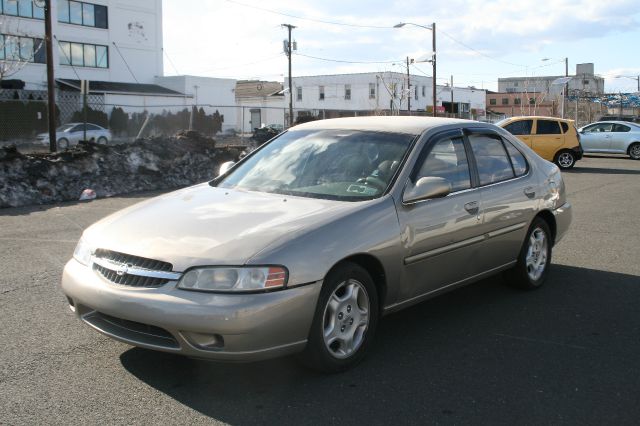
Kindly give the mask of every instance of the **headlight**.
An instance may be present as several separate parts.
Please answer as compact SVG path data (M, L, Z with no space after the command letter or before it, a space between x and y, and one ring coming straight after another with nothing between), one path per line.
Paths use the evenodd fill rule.
M91 258L93 254L93 249L82 239L80 239L74 251L73 257L79 262L87 267L91 262Z
M276 266L262 266L258 267L213 267L195 268L190 270L183 275L178 284L178 288L188 290L222 292L246 292L267 290L283 288L287 282L287 271L284 267Z

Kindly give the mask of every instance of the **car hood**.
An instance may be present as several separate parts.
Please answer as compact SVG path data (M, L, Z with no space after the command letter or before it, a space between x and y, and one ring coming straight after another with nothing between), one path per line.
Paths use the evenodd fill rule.
M101 248L172 263L175 271L182 271L194 265L244 265L253 256L272 244L288 239L299 233L306 232L357 209L361 202L345 202L216 188L205 183L157 197L127 208L105 218L88 228L83 235L84 240L95 249Z

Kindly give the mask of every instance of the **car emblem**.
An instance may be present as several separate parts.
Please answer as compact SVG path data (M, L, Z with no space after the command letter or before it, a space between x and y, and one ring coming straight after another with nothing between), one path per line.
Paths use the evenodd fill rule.
M130 267L134 266L130 264L122 264L120 265L119 265L116 271L116 273L118 276L122 276L128 273Z

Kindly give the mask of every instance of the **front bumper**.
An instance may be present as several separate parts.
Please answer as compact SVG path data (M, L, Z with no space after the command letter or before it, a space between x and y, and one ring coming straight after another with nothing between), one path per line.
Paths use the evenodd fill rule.
M565 202L562 206L554 210L553 211L556 223L556 234L554 243L556 244L562 239L569 229L572 219L572 207L569 202Z
M177 289L175 280L157 288L135 288L114 284L101 277L90 268L72 259L65 266L62 279L62 288L69 300L70 306L83 322L100 332L117 340L136 346L195 357L229 361L254 361L297 352L303 349L309 332L322 282L274 292L251 294L219 294L188 291Z

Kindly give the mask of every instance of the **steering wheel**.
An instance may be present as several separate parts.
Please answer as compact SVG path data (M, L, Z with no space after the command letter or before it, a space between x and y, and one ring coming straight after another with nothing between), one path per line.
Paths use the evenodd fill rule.
M386 183L380 179L376 177L372 176L368 176L368 177L358 179L356 182L359 183L363 183L363 184L372 186L380 190L380 191L384 191L386 188Z

